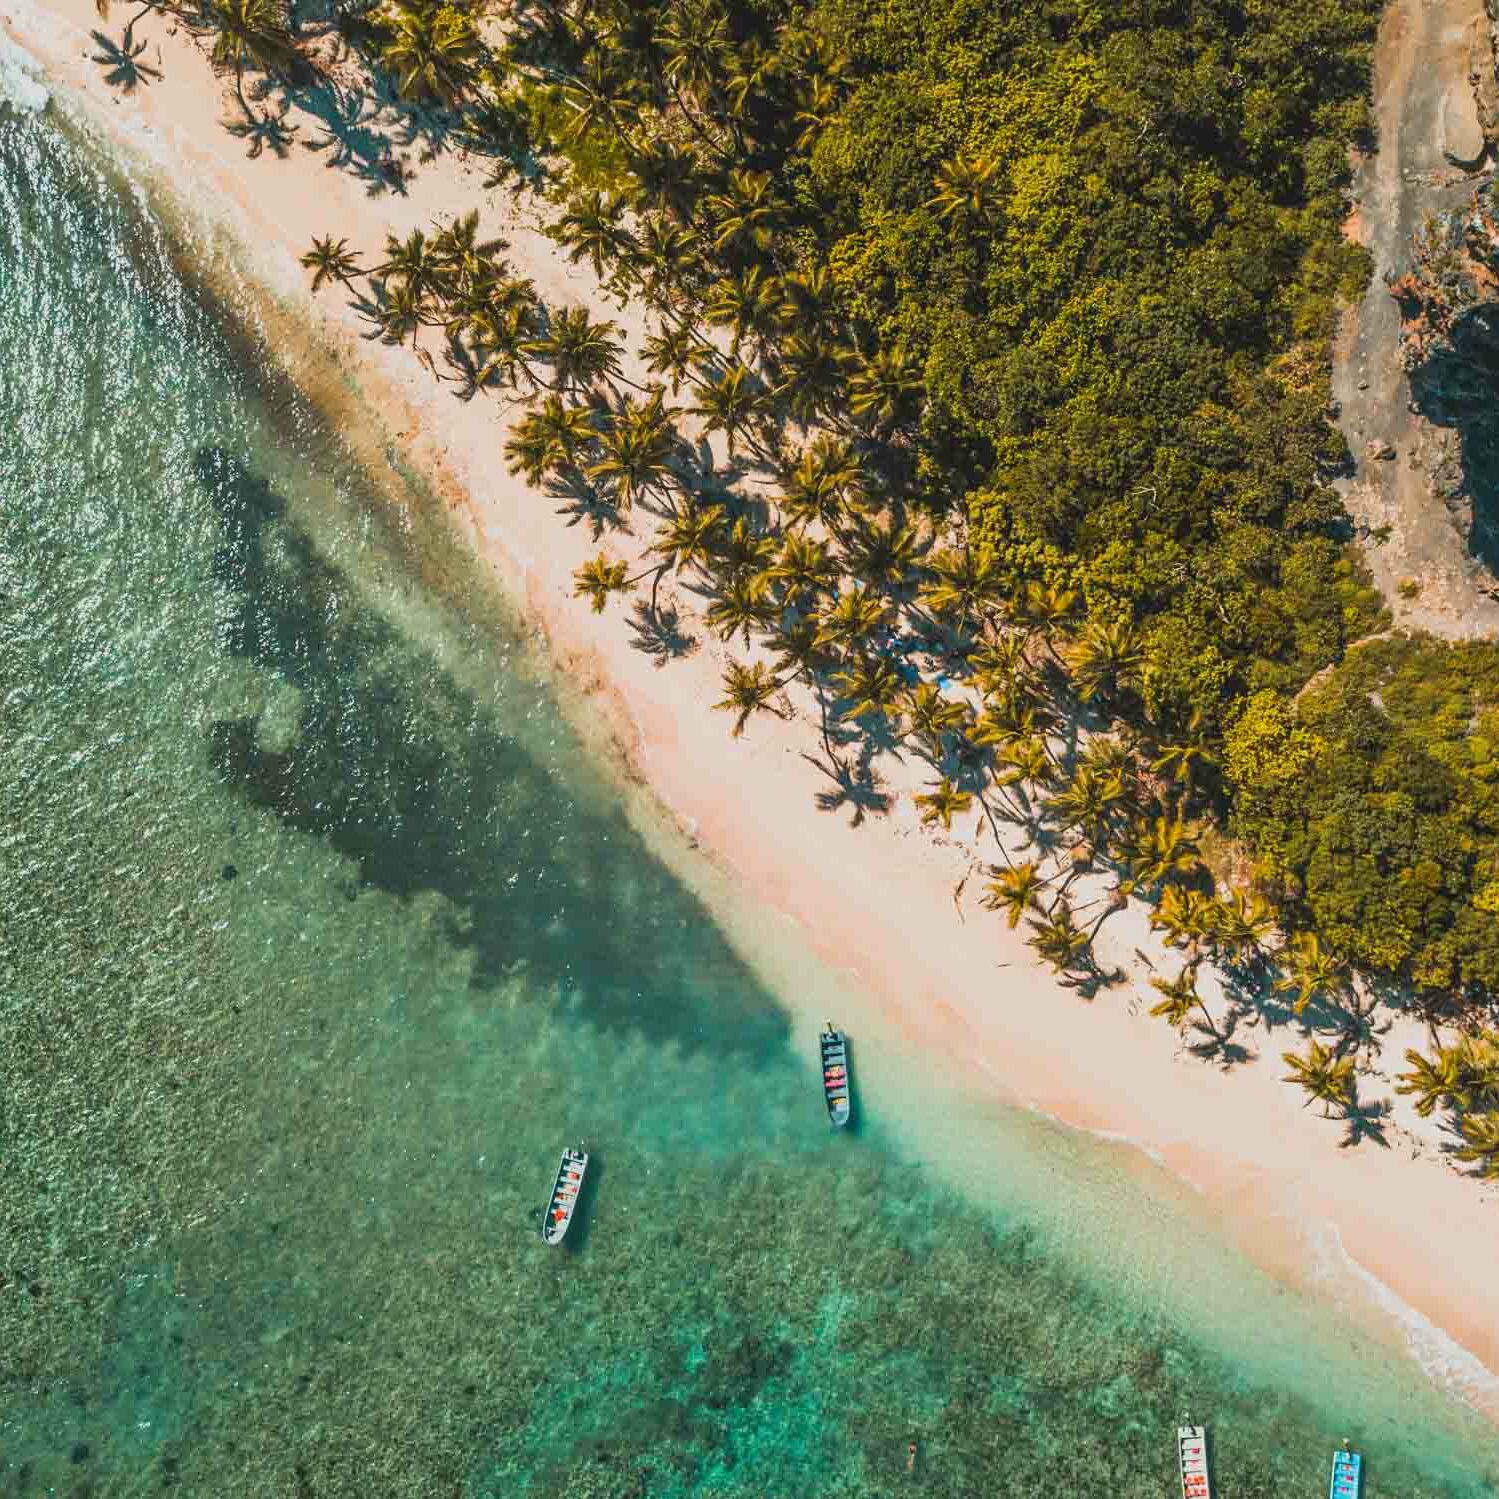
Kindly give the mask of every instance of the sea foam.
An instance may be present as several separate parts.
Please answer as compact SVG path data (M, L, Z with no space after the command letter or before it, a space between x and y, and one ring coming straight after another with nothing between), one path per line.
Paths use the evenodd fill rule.
M44 109L50 101L50 93L43 80L45 76L42 66L37 60L0 32L0 104L7 104L23 112L36 113Z

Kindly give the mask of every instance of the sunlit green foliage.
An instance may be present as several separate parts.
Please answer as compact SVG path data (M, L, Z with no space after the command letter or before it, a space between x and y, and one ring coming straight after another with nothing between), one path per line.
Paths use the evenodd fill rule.
M411 343L464 396L507 387L529 402L505 443L506 460L594 530L654 525L639 577L597 557L576 578L596 608L650 578L635 624L657 629L663 576L689 576L702 624L749 657L728 668L721 707L743 733L795 683L814 696L833 805L871 793L876 758L909 750L932 767L916 813L944 830L972 809L979 828L1029 828L1036 879L996 875L988 897L1064 975L1099 979L1090 946L1103 914L1077 925L1065 892L1084 867L1154 904L1153 923L1187 960L1271 973L1267 991L1300 1016L1352 1012L1359 971L1399 975L1428 994L1490 990L1499 982L1499 878L1484 776L1484 671L1433 644L1389 643L1344 655L1386 619L1346 537L1346 518L1331 481L1349 456L1327 410L1333 305L1363 287L1368 257L1344 237L1348 148L1364 140L1376 0L955 0L758 0L521 0L474 88L524 115L553 234L572 263L645 317L638 349L593 306L548 306L488 248L457 259L394 243L367 314L386 339ZM1405 685L1404 651L1475 698L1471 714ZM1363 678L1386 663L1401 707ZM337 277L330 252L314 249L308 268ZM441 327L443 373L422 340Z
M1488 895L1499 870L1499 646L1487 643L1452 645L1422 637L1369 642L1294 704L1265 695L1254 698L1228 737L1225 768L1235 795L1233 827L1277 872L1288 907L1318 932L1329 949L1370 969L1402 974L1436 997L1499 986L1499 935Z

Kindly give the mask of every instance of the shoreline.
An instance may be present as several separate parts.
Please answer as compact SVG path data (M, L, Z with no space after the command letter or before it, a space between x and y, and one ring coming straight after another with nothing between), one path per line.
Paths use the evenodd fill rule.
M242 272L259 289L263 332L293 379L306 378L319 406L336 371L351 412L378 410L400 452L354 452L427 476L523 621L545 635L562 706L598 757L628 783L632 817L654 823L653 847L693 888L717 887L714 915L763 963L764 918L787 925L841 983L855 983L893 1036L939 1067L963 1098L1004 1101L1129 1147L1195 1191L1232 1240L1279 1280L1306 1291L1319 1278L1309 1250L1331 1239L1349 1262L1339 1294L1363 1300L1367 1322L1410 1345L1411 1330L1362 1275L1468 1355L1489 1378L1464 1398L1492 1420L1499 1416L1499 1301L1486 1250L1495 1194L1431 1159L1405 1159L1412 1141L1341 1151L1337 1127L1303 1111L1299 1096L1279 1081L1278 1053L1293 1035L1255 1035L1258 1060L1227 1075L1186 1057L1167 1027L1135 1010L1148 971L1128 956L1145 925L1136 908L1105 928L1104 955L1129 967L1136 987L1106 991L1090 1004L1063 989L1000 918L952 896L972 859L957 840L929 837L907 804L857 830L813 805L818 776L799 756L812 743L805 722L758 720L740 742L708 704L717 694L717 646L660 669L632 646L616 607L600 618L571 596L571 571L594 548L552 514L554 504L503 472L499 411L481 398L464 407L424 375L407 350L360 342L361 327L333 292L314 305L297 258L314 233L349 233L361 250L476 200L480 191L451 157L419 168L407 197L370 198L362 183L294 144L290 159L253 159L218 126L220 86L188 40L151 18L139 28L166 75L128 98L109 91L88 52L93 8L76 0L0 0L0 17L97 131L163 172L168 196L196 187L194 211L254 252ZM482 216L511 240L512 257L548 297L580 301L590 286L497 190L489 192ZM275 334L300 320L307 353ZM608 312L634 342L639 328L611 305ZM1387 1062L1399 1063L1400 1044L1387 1040Z

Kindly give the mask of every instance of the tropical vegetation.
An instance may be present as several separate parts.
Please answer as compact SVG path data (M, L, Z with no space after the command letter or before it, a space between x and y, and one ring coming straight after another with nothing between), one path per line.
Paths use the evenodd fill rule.
M1327 1110L1350 1118L1378 1003L1483 1033L1499 978L1499 647L1391 637L1332 482L1349 458L1328 410L1332 314L1368 277L1367 255L1344 237L1350 148L1369 145L1369 58L1380 0L752 0L518 0L501 19L469 3L392 0L339 21L396 98L515 168L571 262L648 318L639 348L592 301L550 306L469 213L360 257L334 229L303 257L317 285L346 287L379 338L406 345L459 396L519 399L504 458L594 538L575 585L596 611L635 595L632 625L665 659L682 647L677 599L696 597L704 626L728 647L719 702L734 734L811 704L830 807L885 808L880 765L900 754L926 765L914 812L937 836L972 835L987 859L983 900L1080 990L1111 981L1093 950L1097 928L1134 898L1182 966L1160 980L1154 1012L1227 1065L1241 1021L1300 1024L1308 1049L1285 1054L1290 1076ZM1499 1171L1498 1093L1434 1083L1420 1097L1451 1111L1467 1161ZM283 70L280 51L203 1L225 64ZM639 572L617 556L625 528L651 537ZM271 0L232 0L245 17Z

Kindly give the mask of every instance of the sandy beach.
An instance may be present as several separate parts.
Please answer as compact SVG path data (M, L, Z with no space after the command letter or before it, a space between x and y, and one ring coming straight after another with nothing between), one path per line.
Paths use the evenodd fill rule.
M600 547L503 466L504 409L491 399L462 404L421 370L408 349L380 345L335 290L313 299L298 258L315 234L345 235L372 262L389 232L402 233L475 205L549 302L604 304L586 268L573 268L505 189L484 189L484 164L410 156L406 194L383 193L313 149L318 122L306 117L285 159L268 150L250 160L245 143L220 127L233 92L212 74L190 38L151 16L136 28L158 77L126 96L108 84L90 33L99 25L89 0L0 0L0 25L40 64L55 104L104 132L237 248L232 264L204 268L220 292L241 272L264 294L265 336L333 415L378 412L400 463L429 478L547 646L593 737L676 821L658 840L672 867L742 892L743 906L788 917L820 960L845 975L890 1032L942 1066L955 1092L1028 1105L1072 1126L1131 1142L1201 1194L1203 1215L1222 1224L1261 1265L1299 1288L1317 1284L1358 1306L1468 1402L1499 1421L1499 1288L1491 1269L1497 1190L1460 1177L1388 1082L1408 1046L1425 1044L1420 1028L1385 1036L1381 1072L1360 1076L1360 1097L1394 1101L1387 1141L1344 1148L1342 1128L1303 1106L1303 1094L1282 1082L1281 1052L1300 1045L1294 1031L1240 1033L1251 1059L1225 1072L1188 1054L1173 1031L1149 1015L1151 963L1169 975L1178 965L1150 936L1139 904L1103 925L1099 954L1129 977L1088 1002L1060 984L1001 918L980 908L974 858L987 858L970 824L945 837L921 827L907 797L858 826L815 803L828 781L803 755L816 747L816 724L804 707L786 721L762 715L735 741L725 714L713 712L725 652L703 631L695 653L661 667L637 647L618 602L600 617L573 595L572 572ZM724 911L728 931L753 947L759 927L742 912ZM634 346L641 330L629 311L607 308ZM629 537L605 539L603 548L629 561ZM388 462L372 429L364 437L372 463ZM1327 1244L1344 1258L1330 1271Z

